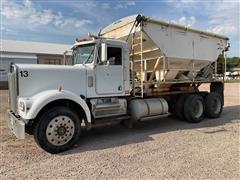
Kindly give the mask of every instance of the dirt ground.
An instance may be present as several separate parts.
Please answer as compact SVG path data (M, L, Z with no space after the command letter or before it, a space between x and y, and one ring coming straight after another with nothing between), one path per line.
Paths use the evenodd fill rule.
M141 123L136 129L127 129L119 125L114 125L98 128L88 132L84 132L77 145L73 149L63 153L55 155L48 154L38 147L34 141L33 137L28 135L25 140L17 140L8 129L6 125L8 102L7 91L0 91L1 108L0 109L0 128L1 132L0 141L1 150L0 169L0 179L108 179L151 179L174 178L191 179L195 178L214 179L240 179L240 119L240 84L226 84L225 89L225 106L221 117L217 119L204 119L201 123L193 124L177 120L169 117Z

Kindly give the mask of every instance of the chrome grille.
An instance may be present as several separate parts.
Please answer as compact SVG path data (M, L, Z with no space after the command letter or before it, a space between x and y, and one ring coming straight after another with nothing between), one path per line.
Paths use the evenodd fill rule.
M9 96L9 106L11 111L15 114L17 113L16 106L17 108L17 69L16 65L12 64L10 68L10 72L8 74L8 80Z

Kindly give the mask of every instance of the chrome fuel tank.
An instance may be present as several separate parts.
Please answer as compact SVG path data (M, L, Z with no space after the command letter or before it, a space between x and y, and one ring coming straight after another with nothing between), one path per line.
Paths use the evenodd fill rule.
M149 99L135 99L130 101L128 108L131 117L134 121L143 119L149 117L161 115L167 114L168 112L168 105L167 101L163 98L153 98Z

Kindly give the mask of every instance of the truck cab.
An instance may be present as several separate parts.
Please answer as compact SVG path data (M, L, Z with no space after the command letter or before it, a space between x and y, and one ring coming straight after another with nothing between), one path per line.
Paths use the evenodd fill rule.
M68 111L76 117L71 119L82 119L78 123L83 121L89 129L95 119L106 118L123 115L126 115L127 110L126 99L122 98L130 95L129 65L128 50L128 46L126 42L118 40L108 39L100 39L83 40L79 40L73 45L72 50L73 66L52 65L12 64L9 76L10 115L9 126L17 137L21 139L25 138L25 132L30 129L30 133L36 129L37 123L48 110L61 105L63 109L68 108ZM59 141L60 136L54 137L50 136L56 143L63 144ZM65 121L66 128L61 126L64 132L68 127ZM75 124L72 120L69 124ZM63 140L67 142L68 138ZM59 111L60 115L63 110ZM66 117L63 119L70 119ZM61 122L58 127L62 124ZM34 135L38 137L39 135ZM50 152L55 152L55 150Z
M73 61L75 66L80 66L86 68L86 95L84 95L88 98L98 97L105 96L124 96L129 95L130 90L129 77L129 68L128 45L126 42L118 40L108 39L97 39L90 41L85 41L79 40L74 44L73 48Z

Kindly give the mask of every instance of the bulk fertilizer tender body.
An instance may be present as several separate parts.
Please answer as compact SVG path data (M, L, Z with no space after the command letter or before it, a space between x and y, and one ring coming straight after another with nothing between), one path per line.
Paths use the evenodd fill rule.
M176 114L178 118L193 122L200 122L204 117L215 118L221 115L224 99L223 94L224 86L223 81L217 77L217 58L224 57L224 53L228 48L227 37L197 30L178 25L156 20L139 15L134 15L116 21L102 30L98 37L89 35L89 39L77 40L72 49L74 66L46 65L34 65L12 64L9 76L10 107L8 125L19 139L23 139L26 132L33 134L37 143L45 150L51 153L56 153L67 150L76 143L83 127L91 129L94 125L118 121L129 127L140 121L154 119L172 114ZM198 88L202 83L210 83L210 91L201 92Z

